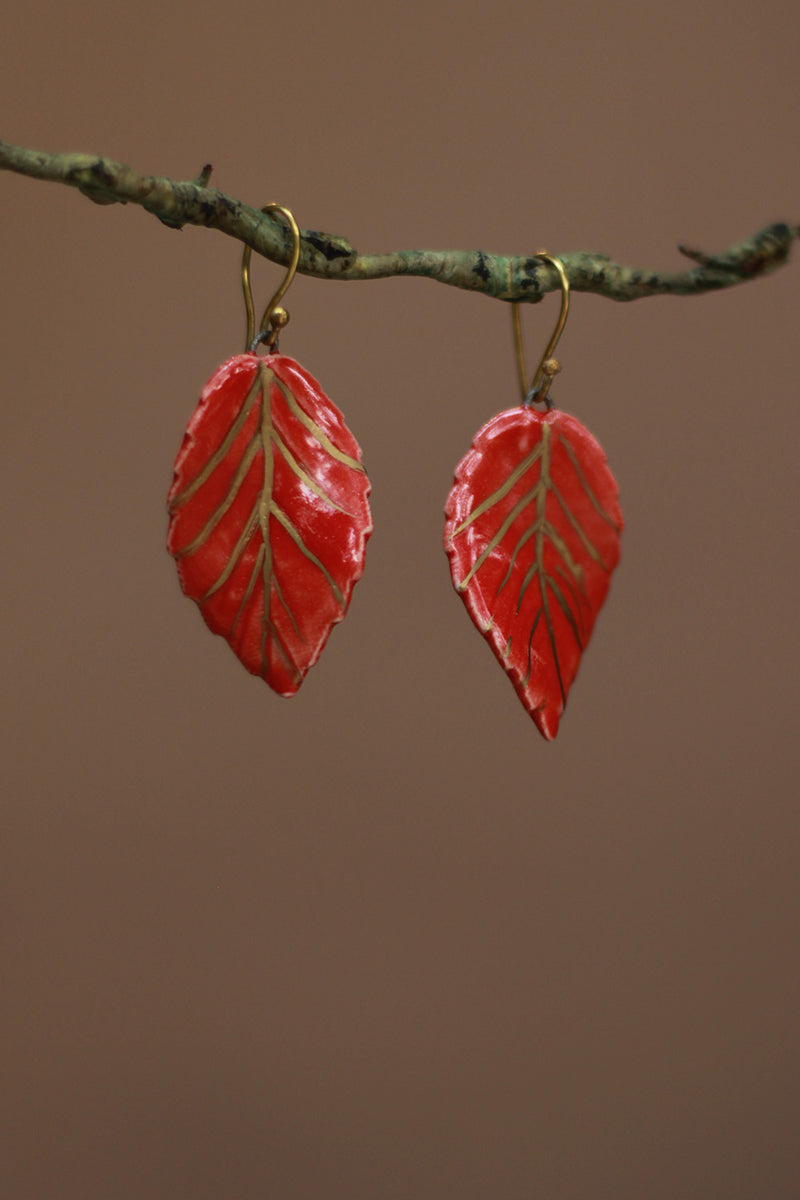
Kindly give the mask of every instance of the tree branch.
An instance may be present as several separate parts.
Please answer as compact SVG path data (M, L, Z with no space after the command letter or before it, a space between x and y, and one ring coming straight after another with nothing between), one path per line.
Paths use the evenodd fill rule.
M254 251L279 264L288 263L291 249L282 223L208 185L212 168L206 165L195 181L175 181L165 177L145 176L111 159L85 154L51 154L0 143L0 167L35 178L72 185L97 204L137 203L172 229L192 224L214 228L252 247ZM536 302L560 285L556 270L533 255L510 257L475 251L409 250L377 255L360 255L344 237L303 229L299 272L321 279L368 280L403 275L424 277L507 301ZM560 255L572 288L623 302L655 295L691 295L716 290L758 277L786 263L793 240L800 237L800 226L776 222L715 256L681 245L678 249L696 265L682 272L661 272L624 266L602 253L573 252Z

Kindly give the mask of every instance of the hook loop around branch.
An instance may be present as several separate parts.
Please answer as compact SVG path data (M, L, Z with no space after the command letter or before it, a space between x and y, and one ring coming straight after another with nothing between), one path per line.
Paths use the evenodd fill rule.
M530 386L526 385L528 376L522 339L519 305L518 301L512 302L512 316L518 373L523 405L528 405L537 401L543 401L549 409L553 406L548 396L553 377L561 371L561 364L553 356L554 351L564 329L569 309L569 281L562 261L543 250L533 256L547 261L558 271L561 288L561 306L558 321L540 361Z
M277 203L270 203L260 210L265 214L279 212L288 221L293 241L293 249L285 277L267 305L261 320L258 335L255 329L255 317L250 276L251 246L245 245L242 260L241 277L247 320L246 350L251 353L263 340L271 350L275 345L281 329L286 325L289 319L289 313L279 305L287 291L296 273L300 254L300 235L298 226L294 217L290 210Z

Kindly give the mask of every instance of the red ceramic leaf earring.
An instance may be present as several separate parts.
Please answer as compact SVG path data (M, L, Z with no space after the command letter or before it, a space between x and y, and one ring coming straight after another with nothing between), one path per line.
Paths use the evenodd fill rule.
M513 305L514 329L523 405L500 413L479 430L469 451L456 468L455 481L446 503L445 548L449 558L453 584L478 629L484 635L544 738L551 740L556 736L566 700L619 558L619 539L623 524L616 484L601 446L578 419L553 409L548 395L553 376L562 368L552 355L567 318L570 286L562 263L546 253L539 254L559 272L562 292L561 315L532 383L528 390L517 303ZM545 402L544 412L530 406L535 402Z
M271 203L262 212L281 213L290 226L294 244L286 277L268 305L257 333L249 278L250 246L243 251L242 278L248 322L246 352L223 363L206 384L185 432L168 498L169 513L168 548L176 558L182 591L196 601L210 630L225 637L244 666L284 697L295 694L319 656L333 626L345 617L353 586L363 573L366 542L372 530L368 481L357 442L317 381L294 360L278 353L278 337L289 316L279 304L298 268L301 235L290 211ZM267 354L258 355L259 345L266 344Z

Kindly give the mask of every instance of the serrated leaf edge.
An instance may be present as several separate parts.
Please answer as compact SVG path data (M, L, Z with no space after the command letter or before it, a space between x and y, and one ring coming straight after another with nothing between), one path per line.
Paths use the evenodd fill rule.
M234 502L237 494L260 452L263 456L263 475L258 498L223 571L198 602L201 606L223 587L233 573L253 535L260 531L261 543L246 587L230 630L233 634L253 594L260 573L264 591L260 647L262 671L266 675L268 647L270 636L298 683L302 678L302 673L272 620L272 586L299 639L303 641L297 619L286 600L274 568L269 526L270 517L274 517L301 552L323 575L338 606L344 610L345 599L339 586L325 565L308 547L294 524L273 498L274 450L278 451L291 472L319 498L336 510L350 516L300 464L272 422L271 385L276 385L292 415L331 457L354 471L365 474L363 464L337 447L326 433L301 406L289 388L263 360L259 360L252 384L237 414L219 446L206 462L200 472L168 505L171 516L194 496L224 460L256 404L260 405L260 417L257 430L248 444L223 499L191 542L174 553L177 560L189 557L202 547Z
M464 577L456 583L457 591L464 593L483 565L500 544L515 521L532 503L536 504L535 519L521 534L512 553L507 570L495 594L495 601L512 576L514 565L522 548L531 538L535 537L534 560L523 579L517 600L516 613L520 612L525 593L535 579L538 583L541 602L532 623L527 646L527 671L522 681L523 689L529 685L532 668L533 640L542 615L545 619L549 641L563 706L567 699L553 625L549 591L564 615L581 653L585 647L585 626L583 608L578 596L585 596L585 578L582 566L576 562L564 540L546 516L547 494L552 491L565 517L591 559L608 574L609 570L598 550L569 507L550 475L553 450L551 423L543 421L539 441L496 490L478 504L450 535L451 543L475 521L502 501L533 466L540 460L539 480L514 505ZM558 438L589 501L600 517L618 531L618 525L602 506L590 486L575 451L563 432L559 429ZM544 548L548 539L562 561L556 567L574 604L574 613L559 583L544 567ZM505 659L510 655L512 640L510 635L502 654ZM484 632L490 632L494 623L493 613Z

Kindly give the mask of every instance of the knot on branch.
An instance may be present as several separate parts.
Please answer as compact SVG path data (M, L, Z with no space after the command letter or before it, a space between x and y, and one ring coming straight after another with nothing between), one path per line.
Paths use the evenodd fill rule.
M93 158L83 163L79 163L68 172L66 181L78 187L81 193L93 202L102 205L108 205L116 203L126 203L125 199L119 196L117 184L117 172L102 158Z
M301 230L301 238L306 250L310 249L316 253L323 262L330 264L337 264L344 268L351 266L358 256L355 249L348 240L343 237L313 230ZM309 263L313 262L313 255L308 254Z

